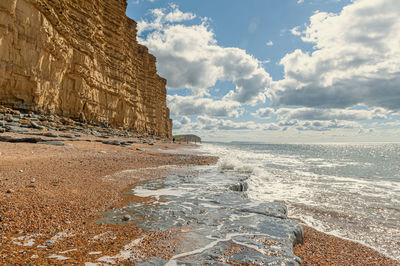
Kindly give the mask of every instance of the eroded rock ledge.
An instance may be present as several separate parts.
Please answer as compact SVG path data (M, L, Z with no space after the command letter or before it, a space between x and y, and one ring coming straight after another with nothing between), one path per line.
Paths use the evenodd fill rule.
M148 53L148 49L136 41L136 22L125 16L127 4L126 0L97 0L89 1L67 0L0 0L0 103L13 108L53 114L92 123L102 123L114 128L128 130L143 134L148 134L171 139L172 122L169 118L169 111L166 105L166 80L156 74L156 58Z

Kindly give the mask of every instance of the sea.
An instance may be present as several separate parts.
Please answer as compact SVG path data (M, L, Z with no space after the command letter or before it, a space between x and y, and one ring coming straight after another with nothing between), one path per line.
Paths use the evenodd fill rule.
M400 262L400 144L386 143L377 143L359 144L355 143L331 144L269 144L247 143L205 143L198 146L197 152L220 157L218 163L207 170L222 178L229 178L244 183L246 197L255 201L282 202L288 207L289 217L299 219L309 226L326 233L366 245Z

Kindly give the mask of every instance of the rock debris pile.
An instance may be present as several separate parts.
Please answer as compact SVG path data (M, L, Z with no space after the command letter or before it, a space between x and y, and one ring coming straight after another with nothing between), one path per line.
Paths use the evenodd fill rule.
M67 118L60 117L56 115L41 115L30 112L25 113L6 107L0 106L0 133L14 133L26 136L14 136L4 134L0 135L0 142L25 143L38 143L59 146L64 146L64 141L76 141L99 142L105 144L121 146L129 146L134 143L139 143L153 145L153 139L146 136L139 135L128 131L124 131L110 128L106 125L100 123L96 124L86 124ZM137 138L137 140L107 140L115 137ZM81 138L87 136L100 137L96 139Z

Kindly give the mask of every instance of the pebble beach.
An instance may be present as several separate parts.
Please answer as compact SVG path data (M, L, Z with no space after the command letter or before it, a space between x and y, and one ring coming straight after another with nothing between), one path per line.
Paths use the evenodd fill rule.
M148 233L135 228L131 223L124 226L97 224L95 220L101 216L103 211L123 206L125 202L138 200L144 201L149 199L139 199L123 196L123 191L136 183L152 178L162 178L166 173L149 170L139 178L124 178L112 179L104 178L122 170L155 167L162 165L207 164L213 162L216 158L202 158L195 156L170 155L157 152L146 151L147 145L136 145L130 148L111 146L98 143L75 142L69 146L61 147L46 145L18 143L0 143L0 182L1 186L0 197L0 265L30 264L39 265L60 263L83 263L93 261L101 257L114 256L133 240L143 236L150 246L141 246L139 257L150 257L156 253L162 256L172 256L173 241L167 241L173 232ZM178 147L175 145L162 143L159 147L165 149Z
M133 264L146 258L156 257L168 260L173 257L180 240L180 234L191 228L175 228L160 232L147 232L136 227L133 221L120 225L95 222L102 217L104 211L120 208L130 202L140 202L153 205L153 199L126 195L124 192L139 182L166 177L171 171L160 166L172 165L177 166L214 164L217 159L213 157L204 157L193 155L180 155L177 151L182 145L156 141L149 149L149 145L137 143L127 147L109 145L99 142L89 142L67 141L63 147L39 144L0 142L0 185L0 228L1 232L0 247L0 264L5 265L25 264L40 265L49 264L122 263ZM377 252L362 245L318 232L311 228L304 226L304 243L294 247L295 254L303 259L303 265L399 265L396 261L390 260ZM128 169L140 171L136 176L118 174ZM165 153L160 150L175 150L175 153ZM139 239L141 245L135 245ZM128 220L130 216L122 218Z

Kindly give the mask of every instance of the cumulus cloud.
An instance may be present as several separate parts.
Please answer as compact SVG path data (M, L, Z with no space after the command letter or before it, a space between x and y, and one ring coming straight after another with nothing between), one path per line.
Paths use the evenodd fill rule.
M383 108L363 109L334 109L312 108L303 107L299 108L280 108L276 110L272 108L268 107L266 108L261 108L256 111L252 115L259 118L270 118L274 115L278 116L278 119L287 121L290 120L320 120L324 121L333 120L356 121L379 119L386 119L394 113Z
M185 13L180 10L179 9L177 5L173 4L171 4L172 11L169 13L165 15L165 21L168 22L180 22L185 21L192 20L197 17L196 16L196 15L190 12L185 12Z
M291 120L295 119L300 120L321 120L325 121L332 120L358 121L364 120L381 119L386 119L388 114L386 110L382 108L377 108L370 110L359 110L337 109L327 109L305 108L298 108L294 109L286 108L280 108L276 113L280 119Z
M251 114L256 117L269 119L276 117L279 122L278 125L284 131L290 128L294 128L300 131L328 131L338 129L353 129L362 130L362 125L357 121L380 120L384 121L392 117L394 113L383 108L363 109L334 109L312 108L301 107L299 108L280 108L276 110L268 107L266 108L262 108ZM366 108L361 106L360 106L357 108Z
M131 3L135 4L139 4L141 2L151 2L152 3L156 1L157 0L129 0L128 3L131 4Z
M240 130L257 129L257 127L256 123L252 122L253 121L245 122L235 122L231 120L227 120L221 119L211 118L207 116L199 116L197 119L200 128L210 130Z
M191 122L191 119L189 117L183 116L179 119L174 120L173 125L173 129L181 129L187 126L190 126Z
M172 6L172 11L168 13L162 9L156 9L152 11L153 17L152 21L139 21L138 25L139 33L150 31L147 35L141 37L140 42L147 46L151 52L158 58L158 72L168 80L168 87L172 89L188 88L197 93L215 85L217 81L232 81L236 87L227 96L230 100L248 104L255 104L266 101L266 88L270 87L271 77L262 66L262 62L240 48L223 47L218 45L214 33L209 27L205 19L200 24L188 25L169 23L178 21L177 19L171 20L166 19L179 17L183 20L193 19L195 15L181 12L176 6Z
M370 124L374 120L391 120L400 109L400 0L354 0L338 14L317 11L311 16L309 25L294 27L290 32L306 42L314 45L313 51L308 52L298 49L285 55L280 62L284 69L284 76L283 80L273 81L262 65L264 63L240 48L220 46L206 18L198 18L194 13L181 11L177 6L172 4L166 9L153 9L150 13L151 19L138 21L139 41L148 47L157 58L159 75L167 78L169 90L186 88L192 91L192 96L168 95L168 104L174 116L178 116L174 123L174 129L180 131L240 131L285 130L291 128L304 131L357 130L364 133L363 125ZM268 96L272 102L272 106L261 108L250 115L254 117L277 120L276 123L239 122L234 120L244 114L245 103L253 105L266 102ZM216 99L206 93L220 81L233 82L234 86L222 99ZM272 40L265 45L274 45ZM380 121L376 124L385 124Z
M193 20L197 16L190 12L183 12L179 9L177 5L173 4L170 4L168 9L164 8L152 9L150 12L151 20L140 20L137 24L138 35L140 36L145 32L156 30L161 30L165 24L170 23L188 21ZM149 2L155 2L153 0Z
M253 116L260 118L271 118L272 115L275 114L275 110L272 108L266 107L268 108L262 108L258 109L255 113L252 113Z
M218 117L239 117L242 111L241 104L237 102L231 101L218 100L214 100L210 98L200 98L197 96L190 96L168 95L167 97L168 105L171 109L172 115L178 116L199 115L206 115Z
M223 119L211 118L207 116L199 116L195 125L196 129L207 130L212 130L216 131L221 130L248 130L269 131L273 131L280 130L280 127L274 123L262 124L264 123L256 123L253 121L241 122L237 122L227 119Z
M355 122L345 121L308 121L299 124L296 129L300 131L329 131L335 129L356 129L360 130L362 129L361 125Z
M216 132L221 131L255 131L259 132L266 131L285 131L289 128L293 128L299 131L314 131L318 132L329 131L338 129L353 130L355 129L359 131L363 129L359 123L352 121L339 121L335 120L329 121L310 121L288 120L277 123L257 123L253 121L239 122L228 119L222 119L210 117L207 115L198 115L196 121L192 121L186 117L181 118L174 121L174 129L183 132L199 132L212 131Z
M317 12L310 19L309 25L301 32L299 27L292 30L294 34L300 33L302 40L314 44L314 51L309 53L298 50L286 55L280 62L284 68L285 79L273 83L271 97L275 105L290 105L327 108L347 108L361 103L373 107L381 107L394 110L400 110L400 0L357 0L342 9L340 14Z
M294 128L299 131L328 131L340 129L355 130L353 129L361 130L362 126L358 123L353 121L339 121L335 120L327 121L322 121L318 120L314 121L309 121L289 120L284 120L280 122L279 121L278 125L284 132L290 128Z
M228 119L223 119L210 117L206 115L200 115L193 121L186 117L182 117L181 119L174 120L174 130L177 130L179 132L203 132L210 131L214 132L223 131L255 131L259 132L266 131L276 131L281 130L280 126L274 123L257 123L253 121L241 122L235 121Z

